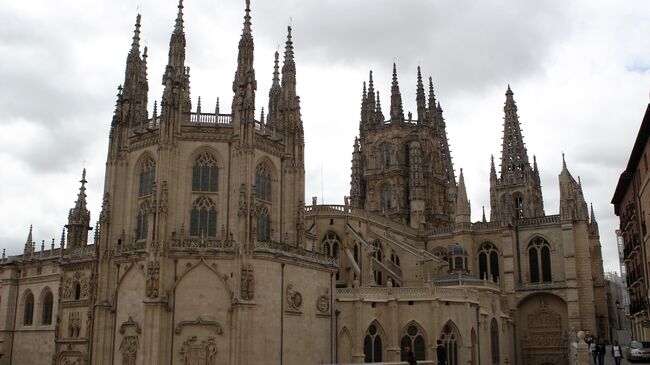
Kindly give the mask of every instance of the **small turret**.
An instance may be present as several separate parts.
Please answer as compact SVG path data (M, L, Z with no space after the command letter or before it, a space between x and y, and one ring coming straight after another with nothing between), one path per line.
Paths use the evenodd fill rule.
M92 228L90 225L90 213L87 208L86 197L86 169L83 169L82 178L80 181L81 184L76 202L74 208L70 209L68 220L68 224L64 227L68 230L67 241L67 248L75 248L87 245L88 233Z
M23 254L25 258L27 258L33 255L33 227L34 226L30 225L28 234L24 247L24 252Z
M593 203L591 203L590 208L590 233L593 235L599 235L599 229L598 224L596 220L594 211L593 207Z
M363 192L362 187L362 180L361 155L360 147L359 138L355 138L353 149L351 169L351 185L350 194L351 206L354 208L362 208L361 204Z

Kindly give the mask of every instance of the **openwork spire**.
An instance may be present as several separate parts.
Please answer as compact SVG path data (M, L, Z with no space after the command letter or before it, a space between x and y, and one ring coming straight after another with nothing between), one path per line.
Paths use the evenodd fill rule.
M282 69L282 85L283 89L287 88L285 92L290 94L293 93L295 94L296 74L296 67L294 57L294 48L292 38L292 30L291 26L287 26L287 39L285 45L284 61Z
M271 87L269 91L269 101L267 118L267 122L268 126L274 130L278 128L277 124L280 99L281 95L280 77L279 66L279 53L277 50L274 55L274 69L272 83Z
M232 105L233 121L236 125L254 123L255 97L255 93L257 86L254 67L254 45L252 32L251 17L250 0L246 0L246 4L242 34L239 43L238 49L237 68L233 85L234 96Z
M504 109L505 116L504 119L504 127L501 162L501 179L505 179L509 181L522 180L524 176L523 171L530 168L527 152L523 139L521 128L517 113L517 107L513 97L513 92L508 84Z
M140 57L140 36L141 30L140 32L141 24L141 14L137 14L135 26L133 39L131 49L129 55L130 59L132 57Z
M397 77L396 64L393 63L392 85L391 88L391 113L390 115L391 119L391 123L404 122L404 114L402 104L402 100Z
M417 80L416 95L417 113L418 123L423 123L427 121L426 99L425 95L424 88L420 66L418 66L417 71Z

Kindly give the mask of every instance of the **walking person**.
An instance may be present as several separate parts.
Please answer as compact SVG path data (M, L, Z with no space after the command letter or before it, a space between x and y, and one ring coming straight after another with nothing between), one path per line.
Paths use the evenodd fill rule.
M409 365L417 365L417 361L413 352L410 347L405 347L404 350L407 356L407 361Z
M447 365L447 362L446 349L441 340L437 341L436 351L438 363L438 365Z
M614 359L614 361L616 365L620 365L621 363L622 353L622 349L620 345L619 346L618 341L614 340L613 342L612 349L612 355Z
M590 353L593 360L594 365L598 365L597 362L596 342L596 341L593 338L589 345L589 353Z
M602 339L599 339L596 345L596 349L598 361L598 365L604 365L604 360L606 353L606 347Z

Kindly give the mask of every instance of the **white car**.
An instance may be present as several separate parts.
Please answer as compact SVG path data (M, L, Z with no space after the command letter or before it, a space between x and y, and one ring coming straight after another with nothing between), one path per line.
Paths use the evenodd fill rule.
M626 350L626 357L629 362L635 361L650 361L650 342L640 341L631 341L629 346Z

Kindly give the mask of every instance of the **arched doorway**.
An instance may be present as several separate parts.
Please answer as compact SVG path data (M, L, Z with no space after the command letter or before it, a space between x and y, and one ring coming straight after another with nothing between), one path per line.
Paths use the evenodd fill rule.
M551 364L556 365L568 365L567 350L568 346L567 337L568 327L567 306L564 300L552 294L541 293L530 295L519 303L517 319L518 327L518 347L522 349L521 354L521 363L535 365Z

